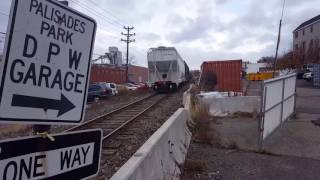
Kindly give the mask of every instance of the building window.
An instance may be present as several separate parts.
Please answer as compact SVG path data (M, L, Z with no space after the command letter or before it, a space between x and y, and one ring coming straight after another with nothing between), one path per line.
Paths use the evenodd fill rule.
M311 25L310 30L311 34L313 31L313 25Z
M305 35L305 29L303 29L302 34Z
M298 48L298 44L295 44L295 50L297 51L299 47Z
M305 42L303 42L302 45L302 49L305 49Z
M298 38L298 31L296 31L295 34L295 38Z

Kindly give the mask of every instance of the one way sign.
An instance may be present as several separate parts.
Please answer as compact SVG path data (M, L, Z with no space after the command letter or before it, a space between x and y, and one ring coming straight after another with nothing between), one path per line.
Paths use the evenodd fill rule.
M88 82L90 69L90 60L92 53L96 28L96 24L94 20L56 1L48 0L13 0L10 13L10 22L9 22L3 60L0 64L0 121L20 122L40 124L73 124L80 123L84 115Z
M0 142L0 180L33 180L42 179L59 180L80 179L95 175L99 170L101 151L102 130L95 129L93 130L89 130L53 135L56 141L51 141L48 139L40 137L27 137Z

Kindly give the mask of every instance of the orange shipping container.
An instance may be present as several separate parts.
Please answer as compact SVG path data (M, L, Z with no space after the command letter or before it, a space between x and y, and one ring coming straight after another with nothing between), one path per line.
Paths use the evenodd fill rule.
M126 82L126 75L125 70L117 68L107 67L105 67L97 65L92 65L91 68L90 83L99 82L107 82L120 84Z
M225 61L205 61L201 66L202 75L207 74L205 73L211 72L215 73L217 77L217 90L222 92L227 91L242 92L241 74L242 70L242 60L229 60Z
M131 65L129 65L128 70L129 81L132 82L136 83L143 82L143 83L147 81L148 79L148 68L139 66Z

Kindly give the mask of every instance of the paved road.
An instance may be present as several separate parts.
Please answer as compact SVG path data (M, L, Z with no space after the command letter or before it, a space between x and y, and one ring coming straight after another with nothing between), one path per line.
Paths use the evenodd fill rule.
M308 83L299 80L297 83L297 102L296 106L297 114L296 118L291 120L284 124L284 126L273 134L266 142L265 145L266 150L273 153L303 157L311 158L320 160L320 127L315 125L313 122L320 121L320 89L310 87Z
M316 180L320 179L320 127L311 122L315 120L320 120L320 89L312 88L308 83L299 80L297 83L297 118L290 121L272 135L267 141L265 145L266 151L278 154L276 155L261 153L256 153L252 150L256 149L258 121L248 118L239 118L233 119L228 118L215 120L217 121L211 124L213 128L211 132L218 132L221 137L220 141L236 142L239 149L226 149L215 145L201 144L194 136L188 152L188 165L183 175L183 179L204 179L216 179L257 180L277 179L292 180ZM245 149L251 151L238 150Z

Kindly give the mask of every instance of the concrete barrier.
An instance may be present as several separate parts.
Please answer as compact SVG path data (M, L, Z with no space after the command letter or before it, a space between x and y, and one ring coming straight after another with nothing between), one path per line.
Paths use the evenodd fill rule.
M182 101L184 102L182 102L184 107L186 110L190 110L191 96L190 92L192 88L192 85L190 85L189 89L183 93L183 97Z
M260 102L261 100L259 96L234 96L230 97L220 96L221 97L211 96L208 97L204 96L199 96L197 97L201 100L199 101L204 104L209 106L209 112L211 116L226 116L237 112L256 113L260 110Z
M190 142L191 138L191 133L188 128L186 123L188 119L187 111L183 108L180 108L157 130L137 152L111 177L111 180L166 180L179 179L179 177L181 172L179 167L182 165L185 159Z

